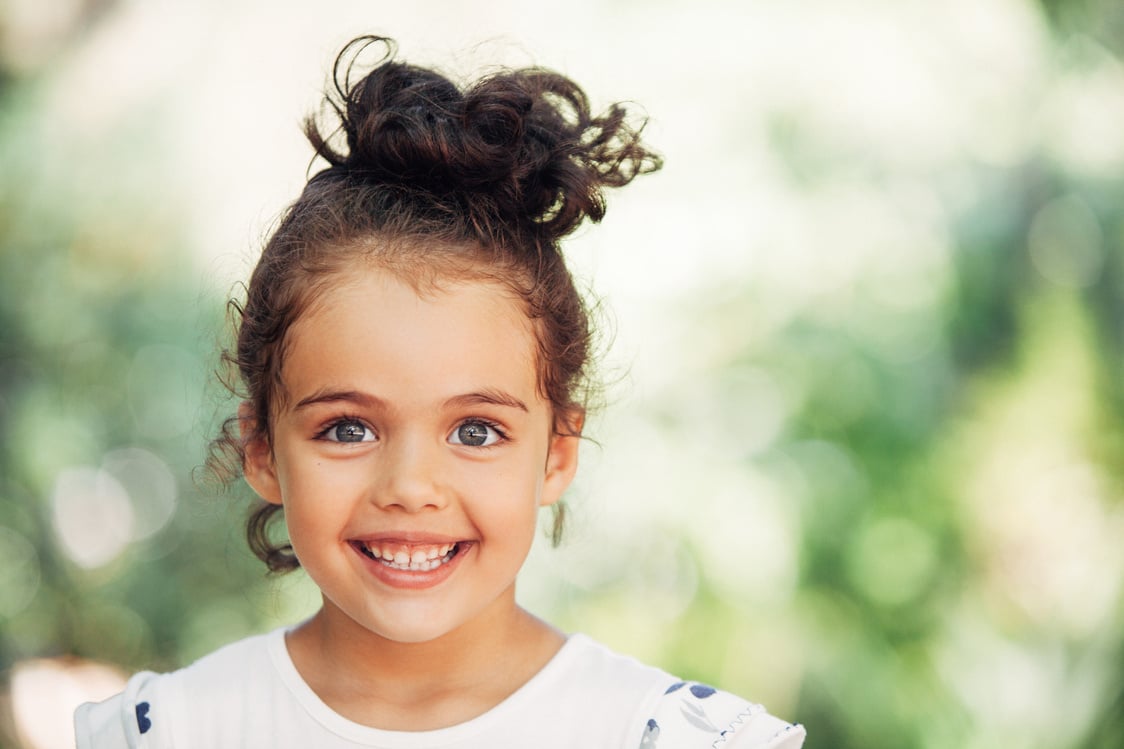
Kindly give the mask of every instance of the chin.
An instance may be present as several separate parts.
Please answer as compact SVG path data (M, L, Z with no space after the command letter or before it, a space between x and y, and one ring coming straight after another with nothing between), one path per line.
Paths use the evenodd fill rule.
M407 645L428 643L438 640L454 631L456 627L428 621L424 624L389 626L370 628L371 632L391 642Z
M472 615L466 619L454 615L452 603L435 607L432 601L423 603L419 601L409 602L384 602L377 609L373 606L363 611L355 611L355 616L350 617L356 625L376 636L390 642L404 644L419 644L436 641L459 630L473 620Z

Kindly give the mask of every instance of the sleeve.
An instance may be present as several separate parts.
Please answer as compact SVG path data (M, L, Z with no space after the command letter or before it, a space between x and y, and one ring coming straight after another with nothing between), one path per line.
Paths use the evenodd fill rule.
M748 702L736 696L703 684L679 681L671 685L659 699L643 730L639 749L684 749L696 747L700 749L801 749L806 733L802 726L791 724L769 715L761 705Z
M123 692L99 703L85 703L77 708L74 715L74 724L77 749L155 749L173 746L167 738L169 731L153 731L153 726L158 722L162 711L158 697L160 677L152 672L141 672L130 678Z

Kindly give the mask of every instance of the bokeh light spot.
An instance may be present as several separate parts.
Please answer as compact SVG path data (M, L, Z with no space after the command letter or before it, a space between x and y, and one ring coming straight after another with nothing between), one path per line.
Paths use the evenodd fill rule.
M177 487L174 475L162 459L151 452L138 448L124 448L107 453L102 468L121 484L130 498L134 514L133 540L142 540L152 536L164 528L173 516L177 495Z
M106 471L85 467L77 467L62 471L56 480L51 499L54 529L63 551L75 564L88 569L98 568L110 562L120 554L131 539L134 526L134 514L128 493L118 480Z
M1104 261L1102 229L1096 216L1085 202L1075 195L1066 195L1052 201L1038 211L1031 224L1028 237L1028 247L1034 267L1046 279L1060 286L1071 288L1081 288L1091 285L1099 278Z
M872 601L887 606L896 606L910 601L920 594L934 573L938 559L936 544L930 534L913 522L904 518L879 518L866 525L856 538L848 558L848 571L854 584Z
M16 663L11 672L11 711L19 745L28 749L57 749L75 746L72 713L81 703L104 700L125 687L125 675L116 667L96 662L65 658L27 660Z

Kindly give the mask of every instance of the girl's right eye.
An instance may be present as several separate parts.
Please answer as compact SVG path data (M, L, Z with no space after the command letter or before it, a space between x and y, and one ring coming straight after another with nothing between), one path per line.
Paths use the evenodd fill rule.
M360 421L354 420L344 420L335 423L330 426L322 433L322 437L329 441L344 443L370 442L375 440L374 432Z

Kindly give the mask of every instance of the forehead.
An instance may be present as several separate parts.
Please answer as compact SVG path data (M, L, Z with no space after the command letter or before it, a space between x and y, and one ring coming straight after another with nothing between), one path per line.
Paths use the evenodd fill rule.
M281 374L287 401L299 400L310 391L326 387L357 387L400 402L424 402L497 387L525 399L537 398L534 328L521 302L503 283L481 279L437 279L418 286L387 270L364 264L338 274L318 288L314 298L288 332Z

